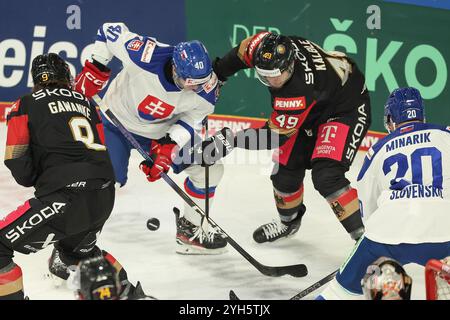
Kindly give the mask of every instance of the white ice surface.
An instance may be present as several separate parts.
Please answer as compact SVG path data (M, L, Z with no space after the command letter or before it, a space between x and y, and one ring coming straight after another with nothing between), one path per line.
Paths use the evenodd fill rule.
M325 200L314 190L309 172L305 178L305 192L304 196L307 212L298 233L292 238L269 244L256 244L251 237L256 227L277 217L269 176L270 168L270 155L266 152L250 152L240 150L226 160L224 178L216 191L214 206L211 212L213 219L236 241L260 263L275 266L303 263L308 266L309 274L304 278L282 277L268 277L261 274L229 245L227 254L212 256L183 256L175 253L175 222L172 206L183 207L183 201L163 180L149 184L138 168L141 158L138 153L133 152L129 168L129 180L126 186L117 192L114 210L106 224L98 242L99 246L114 255L126 269L132 282L141 281L146 292L160 299L194 299L215 300L228 299L228 293L231 288L243 299L261 300L270 299L286 300L338 268L346 259L352 248L353 242L335 217ZM47 261L51 252L50 246L37 253L29 255L16 254L14 260L23 270L25 291L30 298L50 300L73 299L73 293L65 287L56 288L44 275L47 271ZM0 164L0 218L16 208L33 195L33 190L24 188L16 184L5 166ZM408 264L405 269L414 279L412 294L412 299L425 299L423 267ZM347 177L354 182L364 154L359 153ZM149 231L146 227L146 220L151 217L157 217L162 223L158 231ZM4 154L6 127L4 123L0 123L0 155ZM181 186L186 174L170 175ZM318 290L304 299L313 299L322 290Z

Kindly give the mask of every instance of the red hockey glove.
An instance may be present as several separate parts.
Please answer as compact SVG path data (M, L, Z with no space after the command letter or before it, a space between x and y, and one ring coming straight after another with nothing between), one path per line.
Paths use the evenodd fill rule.
M111 72L108 68L108 71L102 71L94 64L86 60L83 68L81 72L76 76L75 81L75 90L83 94L87 97L90 98L96 94L103 89L106 85Z
M152 141L151 156L153 160L153 164L148 160L142 161L140 165L140 169L145 173L148 181L153 182L161 178L161 174L168 172L172 163L172 156L174 149L177 145L174 141L167 137L162 139L158 140L160 142Z

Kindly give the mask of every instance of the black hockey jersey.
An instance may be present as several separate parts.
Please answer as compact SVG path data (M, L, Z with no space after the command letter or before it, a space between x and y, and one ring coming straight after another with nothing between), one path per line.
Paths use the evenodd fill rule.
M295 53L293 76L279 89L269 88L271 95L271 104L273 111L266 126L275 131L282 136L289 137L295 134L300 128L313 131L317 128L319 123L325 122L330 118L349 111L357 106L345 102L352 100L354 96L359 96L365 91L364 78L354 62L343 53L339 52L327 52L313 42L298 36L289 36ZM262 38L261 33L244 40L221 59L216 59L213 65L216 73L222 81L241 69L252 68L252 55Z
M18 183L26 187L34 186L36 190L36 196L41 196L52 192L72 183L94 179L114 180L114 174L107 150L104 144L104 137L102 124L97 109L91 105L83 94L63 88L52 87L37 91L21 98L14 103L7 119L8 126L5 157L5 163Z

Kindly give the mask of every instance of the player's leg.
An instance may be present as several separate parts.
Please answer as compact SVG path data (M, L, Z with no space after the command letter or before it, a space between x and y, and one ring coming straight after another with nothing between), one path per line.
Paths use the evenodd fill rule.
M344 104L352 104L356 107L352 111L335 114L336 118L326 122L319 126L316 143L312 157L312 178L315 189L327 200L334 213L351 237L356 240L364 233L364 228L360 213L358 197L356 189L352 188L348 179L346 179L345 174L349 169L367 131L370 124L370 103L368 95L363 95Z
M56 276L65 280L69 275L68 266L77 265L80 259L91 257L94 253L91 252L96 248L96 242L103 225L110 215L113 208L115 197L115 186L111 184L102 189L94 190L85 190L81 188L67 188L63 191L69 194L73 202L72 206L68 209L66 215L54 220L49 224L67 232L63 237L58 239L59 241L55 242L54 249L49 261L49 271Z
M273 222L267 223L257 228L253 234L254 240L259 243L270 241L274 241L285 238L294 234L299 230L302 218L306 211L306 208L303 202L304 187L303 182L305 171L310 166L309 161L309 154L314 144L314 140L305 130L300 130L297 134L289 138L280 148L279 156L274 158L275 164L271 176L274 198L279 217L279 220L275 219Z
M225 252L225 248L227 244L226 240L203 220L201 216L196 212L185 202L183 217L177 219L177 252L184 254L219 254ZM188 176L185 181L184 188L186 192L196 203L200 208L205 209L206 184L205 173L205 168L199 165L192 165L183 170ZM218 162L209 167L209 205L210 209L214 199L215 191L223 175L224 170L223 165Z
M413 244L403 243L396 246L392 246L391 252L397 257L397 260L403 264L411 263L415 263L420 265L425 266L427 262L431 259L435 259L440 260L444 259L450 256L450 242L438 242L434 243L421 243Z
M24 294L22 272L20 266L16 265L13 260L13 250L5 246L0 242L0 300L24 300Z
M27 201L15 210L5 216L0 223L0 299L24 299L24 294L21 268L12 261L14 250L26 254L39 251L64 236L60 229L56 229L49 226L49 222L64 214L67 207L70 207L70 199L64 195L57 192L38 199L34 198Z
M64 280L68 279L70 272L75 270L80 261L97 256L102 255L114 266L117 272L123 288L122 294L127 296L130 299L141 298L143 297L136 297L142 290L139 283L135 286L128 281L127 273L120 263L108 252L100 249L96 244L101 231L105 222L109 217L113 207L115 190L113 184L103 189L75 192L77 195L72 195L74 200L74 205L67 211L67 215L78 216L78 220L84 220L84 217L89 217L90 227L84 231L71 235L65 237L55 243L53 251L49 261L49 271L55 276ZM72 232L77 228L85 228L85 224L67 219L64 221L71 224ZM79 225L75 228L73 225Z
M361 281L367 271L367 267L380 257L385 256L399 261L398 257L393 255L390 249L392 246L387 245L375 242L368 239L363 236L356 244L346 261L341 267L336 276L328 285L316 299L321 300L360 300L364 299L361 285Z
M351 238L355 240L359 239L364 232L364 227L361 216L358 199L357 190L351 187L350 183L345 177L345 173L348 169L341 166L338 162L331 160L320 160L313 163L312 177L315 188L327 201L338 219L347 232L350 234Z
M303 181L305 174L305 169L300 169L292 170L280 164L271 176L275 201L279 217L279 221L275 220L273 222L267 223L261 226L254 231L253 236L254 240L259 243L275 241L279 239L288 237L296 233L299 229L301 224L301 220L306 211L306 208L303 202L303 194L304 190Z
M119 130L103 116L102 120L104 127L105 143L107 147L110 158L113 166L114 172L118 186L121 187L125 185L127 181L127 177L130 154L131 149L131 145Z

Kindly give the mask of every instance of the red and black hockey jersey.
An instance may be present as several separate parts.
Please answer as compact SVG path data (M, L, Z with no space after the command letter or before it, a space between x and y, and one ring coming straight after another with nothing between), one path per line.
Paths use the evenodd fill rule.
M7 119L8 126L5 157L5 163L18 183L26 187L35 186L37 197L57 190L69 184L90 179L99 179L114 180L114 174L107 150L104 144L103 128L98 112L81 93L62 88L53 87L40 90L28 95L24 96L14 103L11 111Z
M299 129L312 130L317 129L318 124L325 122L330 118L338 116L342 113L349 112L357 106L345 102L351 100L355 97L367 92L364 85L365 79L353 61L342 52L327 52L313 42L298 36L289 36L295 53L293 76L279 89L269 88L271 95L271 105L273 110L266 126L275 131L282 136L289 137L294 135ZM214 61L214 69L220 80L225 80L239 70L253 67L252 62L255 50L265 33L261 33L244 40L223 57Z

